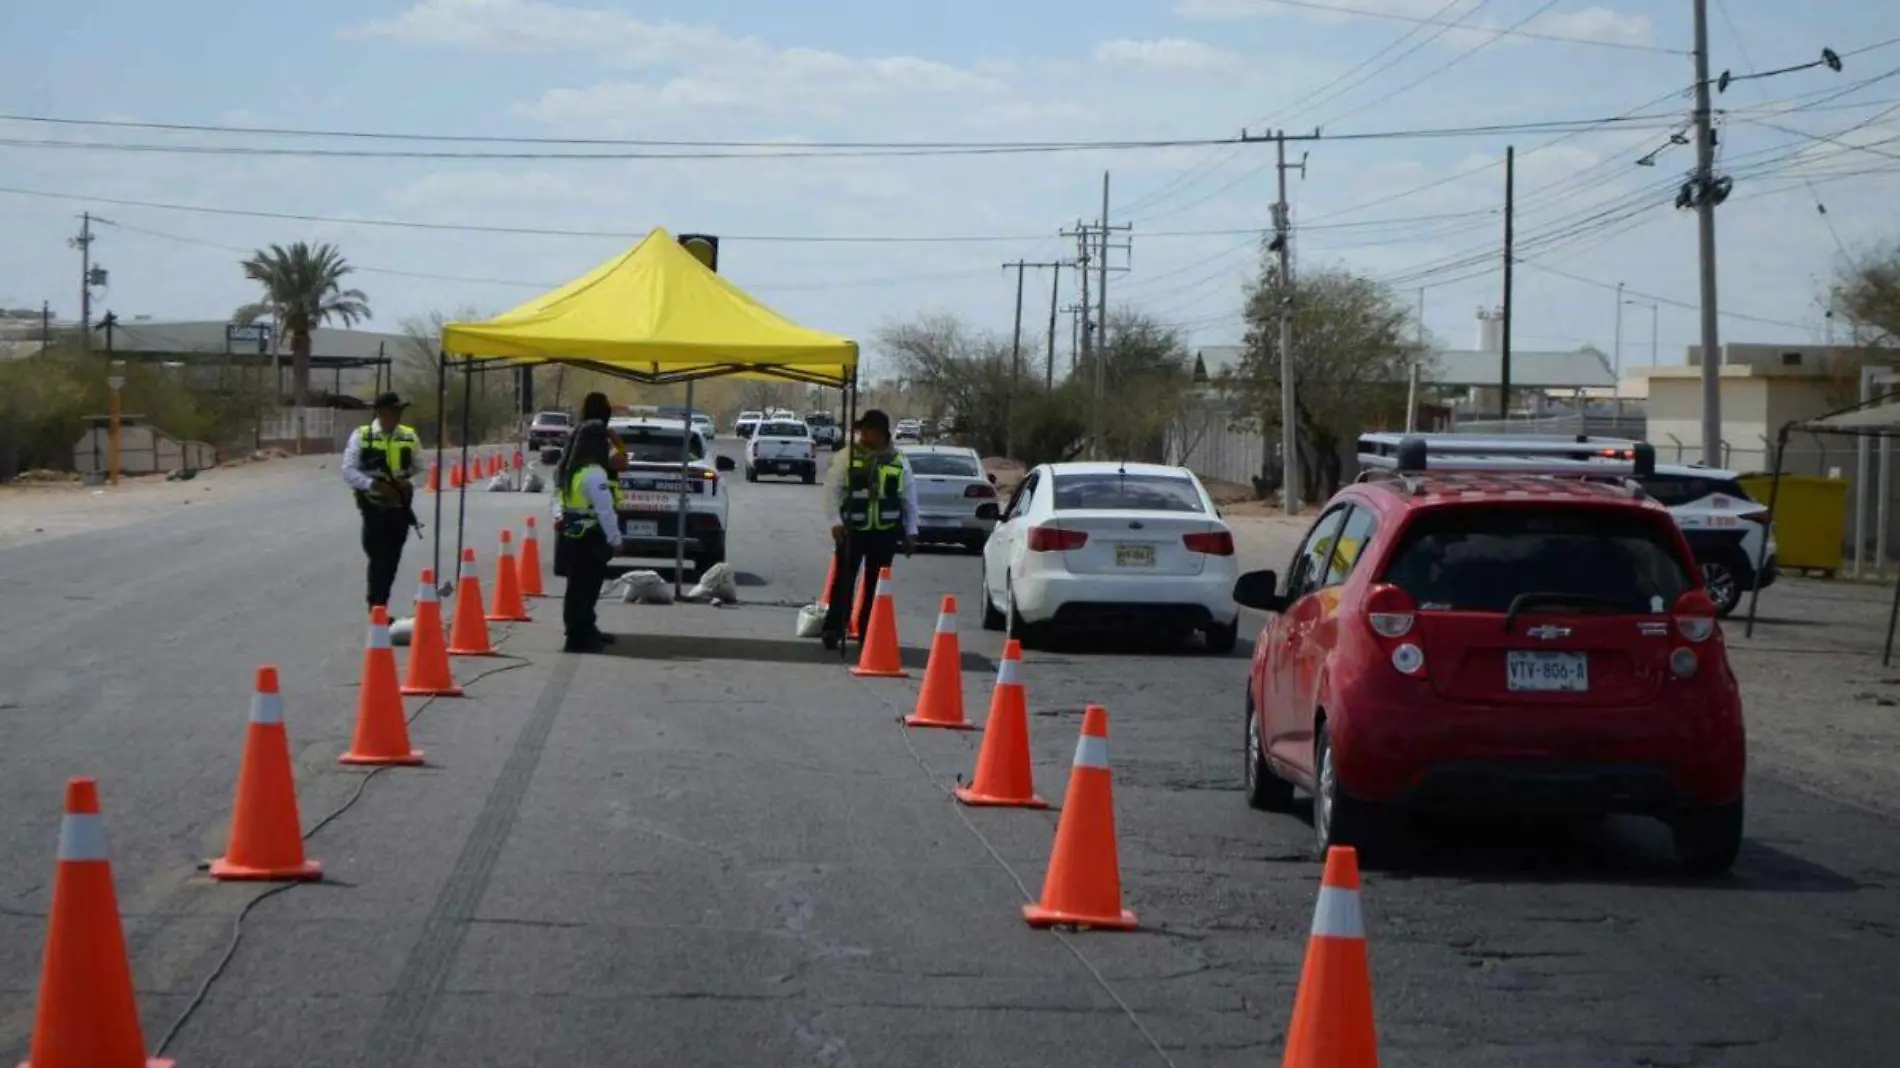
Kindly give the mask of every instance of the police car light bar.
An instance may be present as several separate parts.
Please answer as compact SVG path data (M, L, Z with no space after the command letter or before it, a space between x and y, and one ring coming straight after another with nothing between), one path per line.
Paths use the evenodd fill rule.
M1655 474L1655 448L1647 442L1605 438L1522 438L1450 434L1416 435L1370 433L1359 437L1358 458L1363 467L1411 474L1428 471L1590 475L1618 477L1643 477Z

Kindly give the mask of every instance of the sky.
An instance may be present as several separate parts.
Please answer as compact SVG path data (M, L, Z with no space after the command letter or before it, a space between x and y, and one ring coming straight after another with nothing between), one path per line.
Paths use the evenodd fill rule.
M96 310L164 319L222 318L255 296L237 261L267 243L332 241L355 266L380 330L435 312L499 313L614 256L654 226L722 235L721 272L799 322L861 338L874 365L880 325L939 311L1006 334L1012 327L1018 275L1004 263L1074 258L1064 229L1101 214L1104 172L1118 240L1108 299L1178 326L1196 347L1239 342L1241 301L1276 194L1273 143L1207 144L1276 128L1320 137L1287 145L1296 270L1339 265L1387 283L1444 347L1475 347L1478 309L1501 302L1506 146L1516 151L1515 347L1619 350L1624 366L1680 362L1698 336L1696 220L1672 205L1694 151L1677 140L1692 107L1691 4L1635 0L966 0L958 5L855 0L801 6L760 0L336 0L320 5L112 0L20 1L0 10L0 237L0 306L40 306L77 317L79 213L96 214L94 259L111 273ZM1843 260L1900 234L1900 13L1864 0L1710 0L1711 67L1739 78L1718 95L1720 168L1735 184L1717 219L1722 340L1788 343L1823 338L1827 284ZM1077 300L1073 271L1026 271L1025 346L1041 350L1054 283L1065 308ZM799 145L1032 144L1037 150L854 156ZM767 143L766 149L413 140L414 136ZM48 119L289 130L296 134L77 125ZM1844 65L1745 78L1815 60L1829 47Z

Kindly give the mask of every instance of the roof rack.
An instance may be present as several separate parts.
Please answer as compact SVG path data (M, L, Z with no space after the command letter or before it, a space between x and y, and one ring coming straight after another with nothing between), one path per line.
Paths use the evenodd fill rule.
M1571 438L1433 434L1370 433L1359 436L1358 459L1362 467L1410 475L1429 471L1563 475L1625 479L1654 475L1656 461L1654 447L1647 442L1580 435Z

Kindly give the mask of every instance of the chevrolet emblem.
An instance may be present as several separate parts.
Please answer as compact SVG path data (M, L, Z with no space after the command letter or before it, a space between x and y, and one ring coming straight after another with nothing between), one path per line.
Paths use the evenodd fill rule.
M1570 636L1572 632L1570 628L1551 625L1542 625L1529 629L1525 632L1530 637L1542 640L1552 640Z

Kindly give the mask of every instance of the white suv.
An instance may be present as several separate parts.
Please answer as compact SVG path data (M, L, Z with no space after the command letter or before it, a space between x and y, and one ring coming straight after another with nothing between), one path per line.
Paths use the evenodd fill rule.
M679 527L682 475L686 490L684 554L700 574L726 559L729 509L729 499L721 474L737 468L731 457L719 456L708 463L704 437L679 419L635 418L611 420L609 426L625 446L628 464L618 475L622 494L620 521L623 538L619 556L673 560ZM681 463L682 444L687 450L687 462Z

